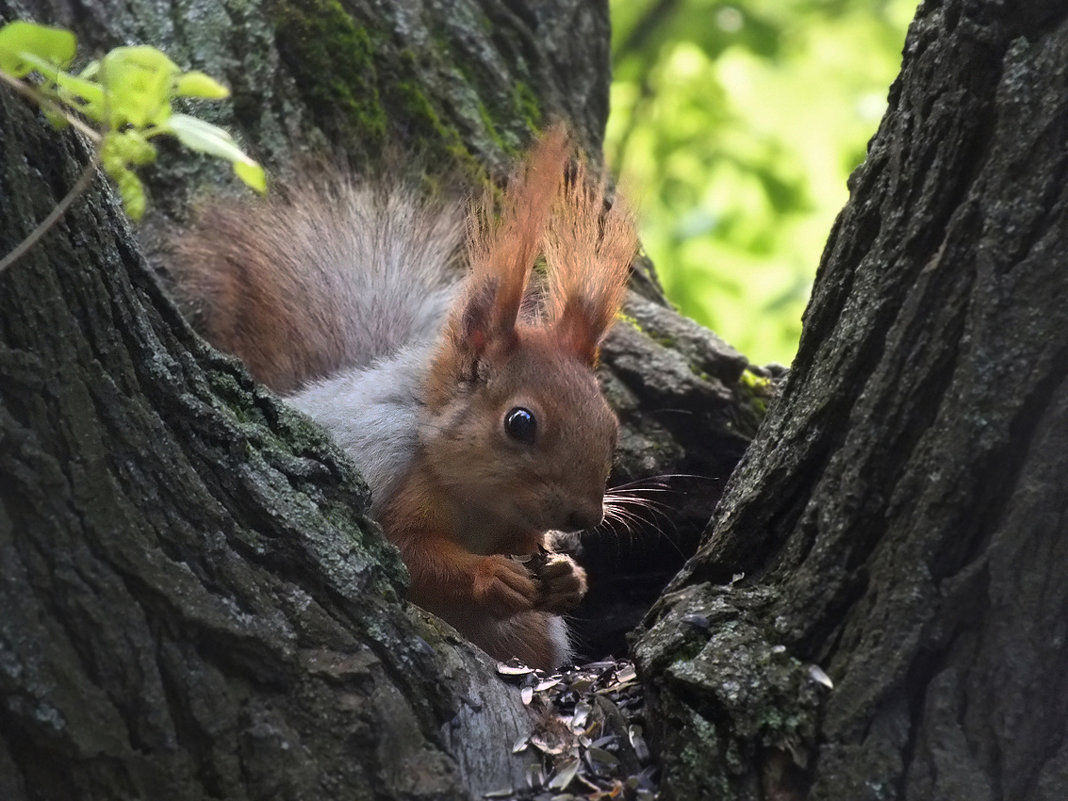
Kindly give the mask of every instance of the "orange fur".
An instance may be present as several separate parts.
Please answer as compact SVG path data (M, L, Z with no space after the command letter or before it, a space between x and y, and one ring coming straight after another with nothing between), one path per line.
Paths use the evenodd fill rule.
M201 210L201 224L196 235L179 238L176 250L176 276L186 296L211 299L199 309L204 335L218 347L240 356L259 380L279 391L291 390L308 378L327 374L338 366L343 344L329 325L319 325L318 320L329 320L330 310L315 304L289 303L300 291L292 271L266 268L278 262L277 236L263 205L254 209L229 207L221 203L212 203ZM308 309L317 309L319 313L309 318Z
M385 528L404 554L412 574L412 600L438 614L499 659L515 653L515 632L522 632L525 659L535 667L553 667L561 649L550 631L557 622L544 613L570 609L585 593L585 574L570 560L559 561L536 582L523 580L522 567L498 554L531 554L544 546L546 530L591 527L602 517L603 493L618 427L601 394L592 370L600 343L619 309L636 241L632 219L620 201L606 211L604 182L592 183L580 162L563 181L570 154L563 131L557 128L542 138L507 192L496 221L485 204L467 243L471 270L464 292L452 310L429 377L426 399L430 417L419 454L385 516ZM526 451L514 447L502 433L501 419L512 406L529 409L540 423L541 440ZM540 252L546 257L547 320L527 319L520 313L532 268Z
M388 314L346 284L360 259L337 252L382 253L398 262L401 281L375 277L402 310L435 294L448 273L456 238L450 206L421 203L393 191L367 192L352 182L319 196L311 190L240 213L217 208L179 248L186 293L206 304L206 330L215 343L244 357L258 378L284 392L315 377L326 377L290 397L339 436L351 436L350 455L363 467L361 448L375 451L375 506L386 534L400 549L411 574L411 598L499 659L517 656L536 668L555 668L567 653L566 636L558 614L572 608L585 593L585 573L567 557L556 557L534 572L508 556L540 552L550 529L574 530L596 526L603 514L603 495L619 424L602 396L593 370L600 344L618 311L635 245L632 219L618 199L607 208L604 182L591 180L583 163L574 164L566 131L556 126L538 140L497 204L487 199L468 218L466 256L470 268L457 294L449 283L435 317L420 304L412 319L433 320L438 339L420 339L418 364L389 356L396 337L388 331L368 350L365 329ZM370 384L389 410L406 398L402 412L356 414ZM534 420L534 435L524 441L508 429L509 414L519 408ZM543 285L531 290L531 273L540 255L547 265ZM355 417L375 433L362 439L344 426ZM410 290L406 274L420 276ZM376 196L384 204L364 209Z
M436 357L431 382L430 399L446 396L456 374L467 375L488 348L505 355L515 344L515 327L533 264L538 251L569 153L568 136L561 126L548 130L535 144L507 189L499 206L486 194L477 212L470 217L467 248L470 269L462 302L455 306L448 322L442 350Z
M514 656L526 664L546 670L557 667L567 651L566 643L561 643L553 630L561 627L554 615L570 610L585 595L585 573L566 557L556 556L541 580L529 573L522 563L498 554L476 555L456 541L455 534L444 522L432 494L421 494L409 484L396 497L381 521L394 543L400 547L411 577L411 601L439 616L488 653L502 661ZM536 540L523 546L525 554L543 543L541 534Z
M605 211L605 181L590 184L585 166L580 162L558 196L544 242L549 277L550 317L554 322L558 341L588 363L595 365L600 342L609 329L622 302L629 268L637 249L637 238L631 214L619 198Z

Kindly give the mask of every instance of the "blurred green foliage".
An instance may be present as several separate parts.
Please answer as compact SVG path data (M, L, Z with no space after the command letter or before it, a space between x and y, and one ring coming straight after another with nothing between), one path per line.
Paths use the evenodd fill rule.
M683 312L715 330L757 363L792 361L813 276L832 222L847 198L846 177L864 158L866 146L885 110L888 87L897 74L906 29L917 0L738 0L729 4L712 0L612 0L614 76L606 146L607 159L638 206L644 247L655 262L669 296Z

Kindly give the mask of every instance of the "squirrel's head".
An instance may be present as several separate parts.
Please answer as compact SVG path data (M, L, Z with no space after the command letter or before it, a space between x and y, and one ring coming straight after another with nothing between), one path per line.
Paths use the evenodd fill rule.
M603 496L617 438L618 422L602 396L591 366L559 348L550 331L531 328L518 332L510 347L493 348L471 363L470 370L453 373L450 387L433 399L422 436L427 464L439 482L473 515L492 522L491 530L522 536L539 535L548 529L577 530L594 527L602 520ZM525 549L518 543L484 542L482 550L520 553Z
M521 537L552 529L575 530L593 527L601 521L604 490L618 433L618 422L601 394L595 374L599 347L619 308L637 242L631 218L620 202L606 208L603 182L589 182L582 163L568 167L569 149L564 132L554 129L538 143L499 208L486 204L476 219L467 247L471 268L464 291L452 310L431 370L426 396L427 417L421 434L426 462L440 483L467 508L466 513L494 519L494 528ZM528 279L537 256L544 255L545 275L541 293L528 293ZM478 543L486 551L521 552L524 544L517 542Z

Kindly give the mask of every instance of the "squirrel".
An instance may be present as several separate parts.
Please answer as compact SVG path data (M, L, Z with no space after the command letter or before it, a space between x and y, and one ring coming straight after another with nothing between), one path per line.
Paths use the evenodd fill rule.
M571 651L562 614L574 608L586 593L585 573L570 557L545 551L549 532L593 529L603 518L605 489L618 433L618 421L604 399L595 375L599 346L620 308L637 241L632 216L620 200L607 204L604 181L593 180L559 125L538 138L497 202L491 193L472 204L424 197L395 183L333 177L323 187L298 187L282 197L241 205L213 203L176 243L174 272L179 294L199 312L201 332L215 345L244 359L253 375L326 428L359 468L372 489L372 512L410 570L410 600L439 616L498 661L515 657L534 668L553 669L566 662Z

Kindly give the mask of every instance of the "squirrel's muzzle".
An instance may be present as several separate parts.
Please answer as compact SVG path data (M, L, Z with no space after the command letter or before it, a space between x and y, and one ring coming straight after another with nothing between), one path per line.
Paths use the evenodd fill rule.
M580 531L595 528L602 521L604 516L602 499L598 498L595 504L591 503L575 509L568 515L566 531Z

